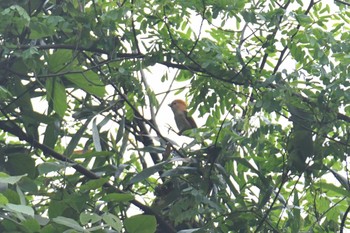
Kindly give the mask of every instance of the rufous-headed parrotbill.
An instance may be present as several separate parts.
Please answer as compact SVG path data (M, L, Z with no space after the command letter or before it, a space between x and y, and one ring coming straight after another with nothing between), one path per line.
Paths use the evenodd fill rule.
M187 109L187 105L185 101L178 99L176 99L170 104L169 105L171 108L174 114L174 118L180 135L181 135L183 131L190 129L197 128L197 126L194 120L191 116L188 115Z

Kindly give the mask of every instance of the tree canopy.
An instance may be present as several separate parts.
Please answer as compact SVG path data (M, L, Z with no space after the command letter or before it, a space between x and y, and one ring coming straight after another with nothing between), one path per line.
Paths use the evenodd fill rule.
M350 227L350 162L348 157L350 146L350 55L350 4L345 1L285 0L252 1L232 0L174 0L117 0L113 1L101 0L13 0L0 3L0 232L127 232L132 233L173 232L343 232ZM175 98L185 98L189 105L189 113L198 116L197 121L203 121L199 128L186 131L182 137L165 128L166 124L175 125L168 103Z

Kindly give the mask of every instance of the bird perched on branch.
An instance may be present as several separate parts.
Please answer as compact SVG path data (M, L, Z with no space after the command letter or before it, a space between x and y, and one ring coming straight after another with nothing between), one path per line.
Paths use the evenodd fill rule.
M184 100L176 99L170 104L169 105L171 108L174 114L174 118L178 129L179 129L179 134L181 135L183 131L190 129L197 128L197 126L194 120L191 116L188 116L187 107L187 105Z

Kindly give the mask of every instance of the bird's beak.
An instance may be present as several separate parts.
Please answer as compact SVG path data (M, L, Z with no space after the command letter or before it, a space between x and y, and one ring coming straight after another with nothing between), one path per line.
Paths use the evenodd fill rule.
M168 104L169 107L171 107L171 104Z

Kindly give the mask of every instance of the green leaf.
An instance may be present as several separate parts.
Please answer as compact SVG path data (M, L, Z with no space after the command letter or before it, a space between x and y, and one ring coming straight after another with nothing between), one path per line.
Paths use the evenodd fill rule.
M129 185L142 181L146 179L155 173L161 171L166 164L173 162L181 162L188 163L193 161L189 158L182 158L176 157L169 160L161 162L151 167L149 167L143 170L128 181L127 184Z
M191 80L192 74L190 71L185 70L181 70L177 76L176 77L176 81L180 82L189 80L190 78Z
M239 197L240 195L240 193L235 187L231 180L231 177L230 176L222 165L218 164L215 164L215 166L218 170L223 176L223 178L227 184L230 188L230 191L233 192L233 193L235 197Z
M79 217L80 221L81 224L84 225L89 224L87 223L93 224L100 221L102 218L102 217L95 213L88 213L82 212L84 213L81 213Z
M7 189L3 191L2 190L2 194L9 200L9 203L18 204L20 204L20 200L19 196L17 192L11 189Z
M260 193L262 193L259 196L259 203L257 207L260 209L262 209L265 205L270 199L271 195L273 191L273 187L265 187L264 189L262 188Z
M260 171L255 168L247 159L239 157L234 157L233 160L237 161L237 163L242 165L250 169L254 172L260 175L261 174Z
M63 201L58 201L52 200L49 205L48 212L49 217L52 218L60 216L68 207L68 205Z
M308 26L313 22L310 16L309 16L305 14L297 14L296 17L298 21L301 25L305 25Z
M23 51L22 55L23 59L32 59L33 57L33 55L38 54L39 54L39 52L37 48L33 46L30 46L29 48Z
M29 218L29 219L24 220L26 221L21 222L21 225L29 232L39 232L40 230L40 226L37 220L33 218Z
M122 230L123 226L123 225L120 219L116 216L112 214L108 213L107 213L103 215L102 218L106 224L107 224L117 231L120 232Z
M145 146L147 147L140 148L136 148L135 150L144 152L157 153L163 153L165 150L165 148L161 146Z
M16 193L17 191L18 195L20 202L21 205L26 205L26 203L27 201L25 196L23 192L19 186L17 184L16 189Z
M125 119L124 114L119 124L119 126L116 137L115 142L116 145L122 138L124 134L125 128Z
M47 25L42 22L32 20L30 24L31 33L29 38L32 39L39 39L39 38L51 36L55 34L54 28L50 29Z
M6 87L0 86L0 101L4 102L4 101L9 99L11 97L11 93L5 88Z
M4 196L1 192L0 194L0 206L3 205L10 203L9 202L9 200L5 197L7 196Z
M59 116L63 118L68 107L67 102L66 92L65 88L63 84L59 79L55 79L55 82L53 92L53 107L55 111Z
M34 181L36 180L31 179L28 177L23 177L18 184L18 187L24 192L29 192L31 194L37 194L38 190L38 187L36 182Z
M84 228L80 226L78 222L77 222L73 219L60 216L55 218L54 217L53 221L58 224L64 225L80 232L87 232Z
M25 175L17 176L9 176L8 174L0 172L0 183L11 184L11 185L15 184L20 181L21 178L27 176L25 173Z
M57 27L59 23L63 23L65 21L63 17L59 16L50 15L36 18L33 17L31 20L30 25L31 32L29 38L32 39L39 39L44 37L48 37L56 34Z
M348 179L337 172L335 170L328 168L328 169L334 176L339 182L340 183L342 187L350 191L350 185Z
M132 200L134 200L134 196L131 194L115 193L110 193L112 194L108 194L103 197L102 200L109 202L128 202Z
M93 116L89 116L91 117L87 118L85 122L80 128L74 135L71 139L63 154L66 156L70 156L72 154L79 142L82 137L82 136L85 132L86 129L90 122L93 118Z
M37 170L35 164L35 159L30 156L29 154L23 153L11 153L8 157L8 162L6 163L6 167L9 172L10 173L14 175L21 175L25 174L29 177L33 179L35 179L37 174Z
M137 216L133 216L124 220L125 227L128 233L154 233L156 230L157 223L155 217L150 215L135 215Z
M322 188L324 190L331 191L337 194L341 194L339 195L350 197L350 192L347 190L341 187L338 187L333 184L322 181L315 183L315 187L320 188Z
M80 189L82 191L93 190L101 187L110 180L109 179L107 176L106 178L102 178L91 180L90 180L86 183L81 186Z
M143 170L139 173L137 174L126 183L129 185L136 183L137 183L146 179L155 173L161 171L163 168L168 162L169 161L163 161L165 162L161 162L151 167L147 168Z
M97 152L101 152L102 150L102 148L100 140L99 129L96 124L96 118L95 118L92 123L92 136L94 144L95 149Z
M245 10L243 11L241 12L243 13L241 13L244 19L247 23L255 23L257 19L256 20L256 16L254 12L250 12Z
M13 5L8 8L7 8L1 12L1 15L6 17L7 18L12 19L13 27L15 27L15 29L22 31L25 26L26 28L29 24L31 19L26 10L20 6L15 4L13 4Z
M44 139L43 144L44 144L50 148L55 148L55 145L58 139L60 132L61 121L59 116L58 115L54 115L51 122L47 123L47 126L44 135Z
M24 214L29 216L34 217L34 211L30 206L22 205L18 205L9 203L3 208L6 210L12 212Z
M65 87L59 78L48 78L46 81L47 95L47 99L53 103L53 108L58 115L62 118L63 118L67 108L68 107Z
M20 109L22 117L21 121L23 121L24 126L26 133L35 138L36 139L38 139L38 119L36 118L36 114L34 114L33 106L31 101L32 97L29 91L30 87L23 84L20 79L17 78L13 80L13 83L9 89L14 96L20 96L15 103Z
M55 162L45 162L43 163L38 165L38 168L39 174L46 174L51 172L58 171L67 167L67 166L68 165Z
M73 55L71 50L63 49L59 49L48 56L47 60L49 69L49 72L54 73L56 73L60 71L66 70L68 67L67 68L68 62L72 61Z
M92 71L83 71L83 70L79 73L69 74L65 75L65 78L76 85L79 89L80 88L89 93L95 95L99 97L103 97L105 94L105 86L97 74Z
M56 231L57 230L57 226L54 227L53 224L47 224L49 225L45 225L41 230L40 233L52 233Z
M296 233L300 232L300 228L301 224L300 219L301 221L300 210L299 204L300 206L298 194L297 190L295 190L294 193L293 207L292 211L293 215L292 220L292 233Z

